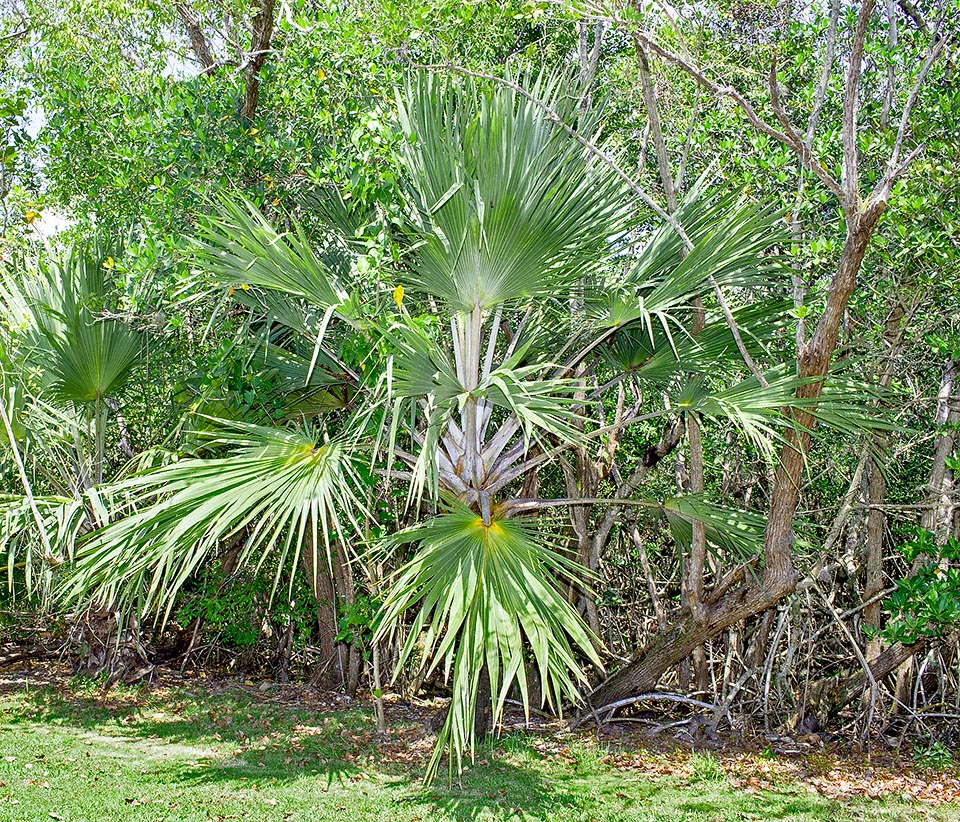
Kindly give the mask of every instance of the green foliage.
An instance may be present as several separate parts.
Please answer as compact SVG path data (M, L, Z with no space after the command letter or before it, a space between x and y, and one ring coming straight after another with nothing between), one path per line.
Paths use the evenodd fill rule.
M208 564L192 583L185 587L176 610L175 620L184 628L197 619L203 620L203 631L217 634L217 642L229 648L250 648L262 640L264 621L270 622L274 631L284 631L288 620L293 620L295 641L300 645L309 641L316 619L312 598L304 580L297 578L291 587L290 596L273 601L273 582L271 569L252 570L246 569L225 579L219 562Z
M339 631L336 637L337 641L358 645L366 656L368 656L379 620L382 603L381 599L367 595L360 595L355 597L353 602L341 604L338 609L340 616L338 624Z
M884 604L884 610L888 612L889 619L881 634L889 640L910 644L924 637L940 637L960 624L960 541L951 537L942 544L937 544L932 533L913 527L909 532L910 538L899 547L908 563L918 562L920 566L917 572L897 581L896 590Z
M943 771L951 768L954 763L954 758L950 749L940 741L934 741L927 745L914 745L912 755L913 762L920 767L934 771Z
M698 783L722 783L727 781L727 775L721 764L708 750L704 752L692 752L690 759L690 764L692 772L691 781Z

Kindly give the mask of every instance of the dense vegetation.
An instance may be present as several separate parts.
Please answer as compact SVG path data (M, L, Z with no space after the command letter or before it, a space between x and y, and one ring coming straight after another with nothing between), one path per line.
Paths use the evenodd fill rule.
M958 164L957 3L712 3L689 8L613 2L158 2L154 0L2 4L0 362L1 551L8 570L3 609L15 655L57 652L111 683L149 678L158 664L218 666L371 694L383 729L383 693L448 695L427 777L446 760L454 773L510 705L603 723L617 712L675 705L699 735L755 729L951 753L960 714L960 618Z

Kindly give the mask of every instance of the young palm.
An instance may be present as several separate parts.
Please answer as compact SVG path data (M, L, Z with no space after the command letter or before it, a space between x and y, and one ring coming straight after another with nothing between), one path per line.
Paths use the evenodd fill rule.
M6 554L11 587L14 583L14 568L21 568L28 593L33 591L35 578L50 583L50 570L68 559L78 533L105 521L106 509L93 489L104 481L109 403L123 391L140 354L140 336L117 319L102 316L114 296L110 278L114 260L106 249L75 246L50 254L35 267L11 267L0 271L0 415L3 449L16 466L21 493L9 495L0 504L0 552ZM36 496L26 468L42 482L44 494ZM42 558L33 554L37 543L43 547ZM39 558L42 574L33 574Z
M207 269L267 321L269 365L297 390L292 414L314 418L296 431L233 424L218 440L230 453L210 459L190 459L132 479L113 491L134 501L136 510L90 541L66 594L107 598L147 611L169 608L178 589L219 542L243 534L242 561L259 562L273 549L295 563L304 545L319 553L334 539L355 540L367 493L362 476L409 484L409 499L439 512L386 540L387 548L415 545L415 555L397 573L381 614L381 636L397 628L405 614L418 607L400 654L400 666L419 648L451 679L452 701L429 772L434 775L443 749L452 750L451 766L475 745L474 717L481 680L488 681L494 721L498 721L514 684L528 707L527 658L538 668L542 699L557 708L577 700L584 662L601 665L596 641L557 586L583 574L523 512L548 501L518 498L525 477L567 449L595 442L604 432L586 422L585 369L666 392L687 412L733 419L757 442L775 434L795 381L777 373L711 391L710 378L737 371L735 338L721 318L695 339L683 331L689 301L715 284L726 289L767 281L777 264L762 253L777 239L774 214L728 204L690 205L679 215L696 247L688 254L671 227L657 232L637 250L638 227L630 194L602 158L543 115L544 107L565 111L558 82L535 82L524 95L506 87L491 90L426 77L412 82L398 101L411 245L400 281L359 282L345 246L334 239L316 252L299 229L279 236L250 204L227 200L206 224L200 253ZM720 540L731 519L700 501L680 500L665 506L676 520L707 519ZM769 312L739 312L740 334L755 351L771 321ZM365 340L360 364L343 362L344 337ZM576 126L588 142L599 139L587 120Z

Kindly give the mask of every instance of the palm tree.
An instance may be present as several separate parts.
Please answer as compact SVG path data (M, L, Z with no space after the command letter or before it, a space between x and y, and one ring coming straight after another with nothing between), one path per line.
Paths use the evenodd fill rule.
M273 551L287 568L308 550L317 569L343 556L333 546L362 545L370 482L405 482L411 509L431 512L381 543L387 551L413 545L414 555L397 571L382 609L379 636L389 635L412 612L397 668L419 649L450 678L453 699L427 777L435 774L443 750L451 750L451 767L475 747L478 697L499 721L513 686L529 709L528 660L539 673L542 700L555 708L577 701L587 664L601 668L600 645L561 590L564 580L590 585L582 570L528 512L541 507L590 504L591 500L524 497L524 479L575 447L592 447L611 432L589 421L588 409L609 390L628 385L641 402L617 424L686 415L732 421L761 448L778 438L797 381L782 370L744 377L736 337L759 357L786 314L779 303L709 314L703 332L687 334L691 300L711 288L768 290L780 267L768 249L782 239L775 212L696 195L677 215L694 247L689 252L671 225L655 230L640 223L631 193L604 160L595 122L570 110L558 80L492 88L426 77L412 80L398 102L400 157L408 199L404 267L359 277L349 243L332 234L315 250L299 227L280 235L249 202L224 197L204 225L198 254L208 274L256 313L266 331L261 362L293 390L287 426L227 423L211 436L217 455L188 459L132 478L112 488L113 497L134 501L133 509L90 540L64 592L71 598L93 597L146 613L169 613L177 591L219 544L242 535L241 563L260 563ZM667 514L679 538L689 539L692 521L703 522L708 541L750 551L763 524L710 505L700 496L663 501L627 500ZM545 108L576 120L577 140L544 113Z
M106 509L93 489L104 483L107 464L107 439L112 402L124 391L141 350L140 335L119 319L104 315L117 298L113 282L115 249L76 245L42 255L35 266L13 265L0 271L0 418L3 424L1 440L16 467L22 493L7 495L0 504L0 553L6 554L11 588L16 567L22 569L26 590L32 594L37 579L48 593L52 569L69 559L77 534L106 521ZM43 485L43 493L36 496L26 468ZM33 553L38 541L43 548L42 557Z

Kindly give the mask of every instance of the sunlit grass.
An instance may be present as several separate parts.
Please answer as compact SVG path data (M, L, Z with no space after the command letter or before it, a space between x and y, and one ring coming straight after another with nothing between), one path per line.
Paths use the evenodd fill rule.
M44 822L51 820L339 820L445 821L494 819L699 821L773 819L833 822L868 820L960 819L958 808L923 809L903 803L868 801L838 803L786 784L782 793L733 789L719 762L706 753L690 759L691 775L651 776L614 765L608 748L589 737L577 739L539 738L513 732L483 747L458 784L435 783L431 788L421 788L422 769L430 751L429 739L419 745L419 724L394 729L392 741L379 742L371 715L357 707L338 710L265 699L252 689L225 688L211 694L200 688L122 689L105 698L96 685L73 683L68 688L19 690L0 699L0 820Z

